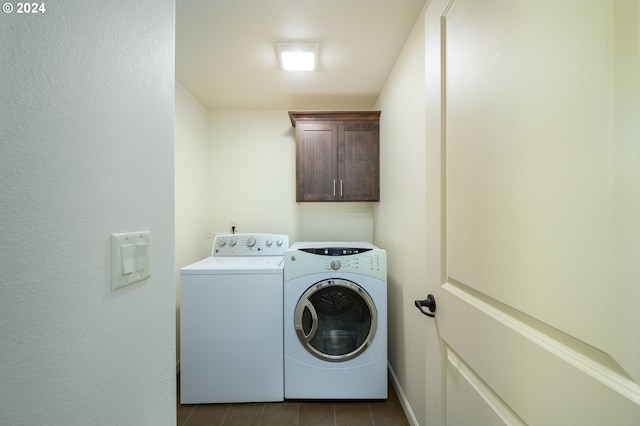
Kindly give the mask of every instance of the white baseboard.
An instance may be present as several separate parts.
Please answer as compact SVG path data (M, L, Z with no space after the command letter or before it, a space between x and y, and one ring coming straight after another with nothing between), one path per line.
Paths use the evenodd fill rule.
M411 425L412 426L420 426L412 410L408 400L404 392L401 387L396 375L392 368L388 362L388 368L390 375L392 383L404 412Z

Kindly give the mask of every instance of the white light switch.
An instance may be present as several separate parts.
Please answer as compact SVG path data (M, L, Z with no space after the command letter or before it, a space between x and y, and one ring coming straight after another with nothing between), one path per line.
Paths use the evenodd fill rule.
M111 239L111 290L114 291L126 286L142 281L150 277L149 266L150 242L150 231L119 234L112 234Z
M136 271L140 272L147 269L148 263L147 258L148 244L145 242L141 242L137 244L136 257Z
M122 266L122 275L126 275L130 274L134 272L134 263L136 255L136 245L132 244L125 244L121 246Z

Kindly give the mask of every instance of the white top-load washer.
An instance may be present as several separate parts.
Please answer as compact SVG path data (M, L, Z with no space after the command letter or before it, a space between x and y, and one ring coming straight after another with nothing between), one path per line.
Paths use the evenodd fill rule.
M228 234L215 237L211 256L181 269L180 304L180 396L182 404L283 401L283 254L289 246L288 236L279 234Z
M285 398L299 399L384 399L388 397L387 374L387 274L386 251L366 242L298 242L285 252L284 275Z

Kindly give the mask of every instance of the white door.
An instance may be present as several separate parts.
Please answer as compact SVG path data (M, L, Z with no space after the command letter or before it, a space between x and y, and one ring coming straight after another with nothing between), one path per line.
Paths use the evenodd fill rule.
M427 114L429 269L427 292L435 294L437 308L433 326L427 357L427 419L434 424L465 425L527 424L532 425L640 425L640 26L640 2L626 0L433 0L426 13Z

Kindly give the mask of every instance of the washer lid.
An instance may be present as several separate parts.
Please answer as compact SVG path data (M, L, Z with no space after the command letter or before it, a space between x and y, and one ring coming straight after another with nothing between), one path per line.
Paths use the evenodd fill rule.
M181 268L181 274L244 274L273 273L282 273L283 265L283 256L251 256L235 257L211 256L193 264Z

